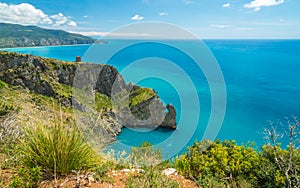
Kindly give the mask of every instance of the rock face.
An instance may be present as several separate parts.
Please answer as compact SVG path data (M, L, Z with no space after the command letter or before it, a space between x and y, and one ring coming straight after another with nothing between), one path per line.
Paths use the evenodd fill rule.
M30 55L23 55L15 53L0 52L0 80L12 85L25 89L38 94L58 99L61 105L66 108L75 107L75 109L88 114L81 117L79 122L84 125L91 124L93 127L93 133L95 137L101 133L102 143L106 143L115 140L116 136L121 130L122 126L141 127L148 127L159 126L167 128L176 129L176 109L171 105L165 106L159 99L156 92L150 89L142 89L138 86L131 84L126 84L123 78L114 67L107 65L102 65L87 63L69 63L51 59L42 58ZM74 97L73 88L80 89L88 89L88 97L92 96L96 93L113 101L113 95L119 95L123 93L129 94L127 100L130 101L127 105L119 105L106 108L105 112L100 112L100 117L98 111L89 110L89 104L96 100L91 98L84 102ZM92 116L101 118L96 121L91 119Z
M164 120L161 125L163 127L167 127L172 129L176 129L177 125L176 124L176 111L173 105L169 104L167 106L167 111L169 112L167 112Z

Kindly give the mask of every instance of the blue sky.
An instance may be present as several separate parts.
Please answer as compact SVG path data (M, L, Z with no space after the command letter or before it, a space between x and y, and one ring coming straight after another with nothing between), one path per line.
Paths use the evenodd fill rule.
M112 30L127 24L147 21L157 21L171 23L186 29L201 38L270 38L300 38L300 0L96 0L53 0L49 1L35 0L0 0L0 22L16 23L28 25L36 25L49 28L62 29L67 31L78 32L87 35L96 35L100 36Z

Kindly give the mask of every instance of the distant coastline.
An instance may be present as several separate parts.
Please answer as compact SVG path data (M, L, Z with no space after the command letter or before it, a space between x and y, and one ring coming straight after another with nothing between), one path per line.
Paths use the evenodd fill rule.
M4 48L0 48L0 51L3 51L15 49L21 49L25 48L23 49L32 48L36 49L39 48L43 48L48 47L46 48L61 47L65 47L80 46L87 46L97 44L107 44L110 42L108 41L104 41L102 42L98 42L86 44L76 44L62 45L58 45L42 46L34 46L18 47L14 47Z

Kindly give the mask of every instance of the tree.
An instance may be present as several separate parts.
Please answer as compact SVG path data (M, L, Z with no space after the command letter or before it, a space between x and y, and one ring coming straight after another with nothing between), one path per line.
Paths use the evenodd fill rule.
M300 187L300 175L299 177L300 169L300 154L298 146L300 140L296 137L300 134L300 123L297 117L293 116L287 119L286 125L287 129L283 129L283 133L280 133L274 125L270 122L270 128L265 128L263 133L268 143L268 146L271 151L276 165L282 174L284 174L286 187L290 188L295 187ZM288 150L282 150L278 141L279 139L287 137L288 141Z

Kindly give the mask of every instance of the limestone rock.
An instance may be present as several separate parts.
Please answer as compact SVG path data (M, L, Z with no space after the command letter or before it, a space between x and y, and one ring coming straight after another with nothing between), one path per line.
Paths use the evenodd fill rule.
M167 111L168 111L162 124L160 125L163 127L171 128L172 129L176 129L177 125L176 124L176 111L173 105L172 104L168 104L167 107Z
M170 168L163 170L162 173L163 174L167 176L173 175L174 174L178 171L177 170L173 168Z

